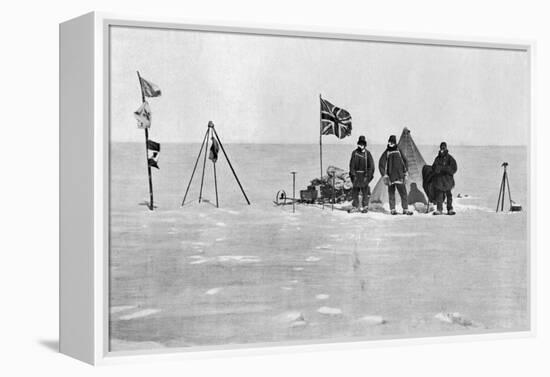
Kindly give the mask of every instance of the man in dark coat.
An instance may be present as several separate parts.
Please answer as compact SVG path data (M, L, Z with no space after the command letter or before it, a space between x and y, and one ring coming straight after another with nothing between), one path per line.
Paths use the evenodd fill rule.
M435 192L435 197L437 206L437 210L432 214L437 215L441 215L443 210L443 202L446 198L447 211L448 215L455 215L452 204L452 194L451 190L453 189L455 184L453 175L457 172L457 165L455 159L449 154L446 142L442 142L440 145L440 150L432 165L432 169L434 174L433 181L433 185Z
M367 212L370 193L370 189L369 184L372 180L374 175L374 162L371 153L366 148L367 144L365 136L360 136L357 143L357 149L354 150L351 156L350 163L350 176L353 184L352 193L353 200L352 204L355 210L358 211ZM362 202L360 207L359 198L359 193L362 192Z
M403 214L410 215L414 214L408 209L408 200L405 180L408 174L408 166L407 161L404 155L398 147L395 134L389 137L387 148L382 154L379 160L379 169L382 176L388 186L388 191L391 214L396 216L397 212L395 209L395 190L397 189L400 195Z

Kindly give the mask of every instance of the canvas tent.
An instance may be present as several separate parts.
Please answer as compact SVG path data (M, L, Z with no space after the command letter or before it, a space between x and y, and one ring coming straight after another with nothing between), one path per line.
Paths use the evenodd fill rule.
M422 190L422 169L426 163L419 150L412 138L410 130L405 127L402 132L401 136L398 143L398 147L402 152L407 160L408 164L409 177L406 183L407 187L407 193L411 194L411 184L415 183L418 190ZM371 195L369 207L372 210L376 210L389 209L388 196L388 189L381 176L373 190ZM396 189L396 209L400 209L401 207L399 194ZM378 160L375 156L375 162L378 169ZM425 194L421 193L425 201Z

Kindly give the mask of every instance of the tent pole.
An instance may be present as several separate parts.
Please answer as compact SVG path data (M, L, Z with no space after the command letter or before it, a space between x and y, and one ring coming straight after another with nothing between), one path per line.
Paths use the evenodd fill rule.
M181 206L183 206L185 202L190 187L199 161L201 156L204 145L208 133L208 129L201 143L201 147L194 166L192 174L187 187L186 190Z

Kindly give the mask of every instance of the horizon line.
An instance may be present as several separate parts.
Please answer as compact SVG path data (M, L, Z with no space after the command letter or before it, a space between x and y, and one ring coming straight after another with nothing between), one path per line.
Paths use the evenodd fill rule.
M318 143L292 142L257 142L235 141L231 141L225 142L224 140L223 144L238 144L273 145L318 145ZM448 146L469 147L528 147L528 144L455 144L447 142ZM202 143L199 141L193 142L183 141L164 141L163 144L185 144L189 145ZM140 141L114 140L116 141L110 140L109 143L131 143L140 144L144 142ZM355 143L323 143L323 145L338 145L355 146ZM432 144L428 144L414 143L421 146L438 146L439 142ZM378 143L376 142L368 144L377 146L384 145L388 143Z

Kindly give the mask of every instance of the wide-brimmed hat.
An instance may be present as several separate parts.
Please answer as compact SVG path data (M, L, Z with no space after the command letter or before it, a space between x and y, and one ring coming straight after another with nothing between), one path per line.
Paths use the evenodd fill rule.
M357 144L360 145L366 146L367 144L367 142L365 136L361 135L358 140Z

